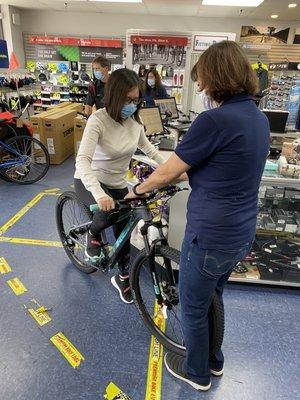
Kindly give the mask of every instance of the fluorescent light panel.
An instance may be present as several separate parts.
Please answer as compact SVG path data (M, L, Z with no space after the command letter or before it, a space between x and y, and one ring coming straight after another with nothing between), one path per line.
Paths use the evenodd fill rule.
M89 1L94 2L98 2L115 3L142 3L142 0L89 0Z
M260 5L264 0L202 0L202 5L222 6L236 6L241 7L239 6L246 7L256 7Z

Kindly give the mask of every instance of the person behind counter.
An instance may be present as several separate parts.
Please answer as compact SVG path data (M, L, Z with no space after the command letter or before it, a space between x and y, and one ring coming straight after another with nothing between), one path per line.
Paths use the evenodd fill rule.
M159 74L155 69L152 69L147 72L145 79L145 92L144 99L146 108L147 107L155 106L154 99L161 98L167 98L169 97L164 86L163 86L161 82L161 78Z

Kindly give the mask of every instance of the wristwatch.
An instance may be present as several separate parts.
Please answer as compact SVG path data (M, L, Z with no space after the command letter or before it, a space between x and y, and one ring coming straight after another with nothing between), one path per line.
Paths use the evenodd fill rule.
M137 183L137 184L133 186L132 190L134 194L138 197L140 197L144 196L144 193L141 194L136 192L137 187L141 185L141 183Z

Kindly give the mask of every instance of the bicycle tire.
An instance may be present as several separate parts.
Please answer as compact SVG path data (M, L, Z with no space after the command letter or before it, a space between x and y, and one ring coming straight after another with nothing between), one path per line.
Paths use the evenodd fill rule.
M57 201L56 208L56 223L59 235L64 249L68 257L74 266L75 266L81 271L87 274L89 274L97 271L97 269L88 263L81 259L76 256L74 246L71 246L68 242L64 224L63 210L65 206L67 201L72 201L76 203L81 210L83 214L83 218L87 218L85 222L91 221L91 215L89 211L85 205L79 200L77 196L74 192L68 191L60 195Z
M134 301L140 315L144 323L152 335L154 335L159 342L167 349L180 355L185 356L186 351L184 347L173 341L167 336L155 325L144 304L140 289L139 278L142 265L147 260L146 251L142 250L133 261L130 279L132 292ZM215 354L222 346L224 334L224 310L216 293L214 292L211 305L209 311L209 317L211 322L210 337L210 354ZM155 255L164 257L179 264L180 257L180 253L179 251L168 246L163 246L157 245L155 248Z
M36 178L27 180L21 180L18 174L18 179L13 175L8 175L12 167L8 168L3 167L1 171L1 177L5 180L22 185L26 185L35 183L42 179L46 174L49 168L50 164L50 157L47 148L38 140L30 136L24 135L20 136L16 135L18 136L8 139L5 144L12 147L12 143L20 142L20 147L24 146L24 141L31 142L27 151L27 144L25 147L24 152L26 153L31 150L31 146L35 145L39 147L43 154L38 157L45 158L45 163L38 165L43 165L44 167ZM25 177L31 172L29 167L29 172L25 176ZM18 146L17 148L19 152L20 151Z

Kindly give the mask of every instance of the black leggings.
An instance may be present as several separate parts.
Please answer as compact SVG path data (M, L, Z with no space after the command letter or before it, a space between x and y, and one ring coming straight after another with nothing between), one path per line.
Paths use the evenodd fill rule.
M90 229L91 234L99 240L101 239L101 231L113 225L114 234L117 239L118 237L128 222L128 218L116 223L115 223L120 216L114 212L107 212L99 211L94 213L92 223ZM74 183L75 191L80 201L87 207L96 202L91 193L84 186L80 179L74 179ZM130 254L130 240L125 242L119 255L118 262L119 271L122 276L128 275ZM112 189L100 182L102 188L108 196L116 200L122 200L128 194L128 188L120 189Z

